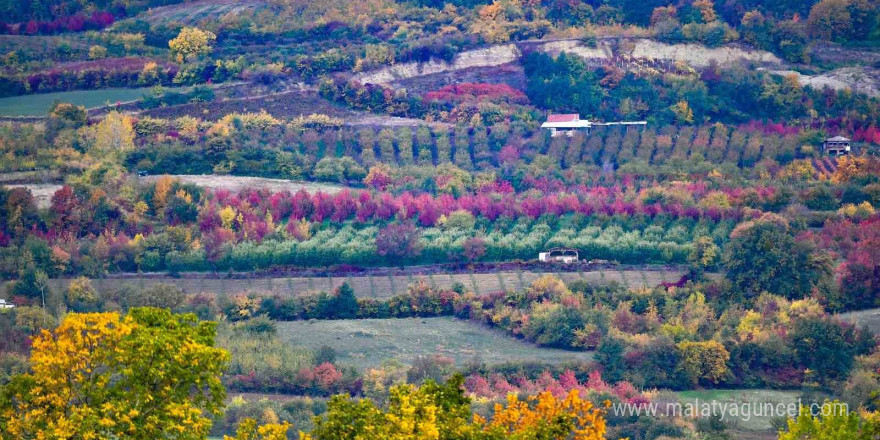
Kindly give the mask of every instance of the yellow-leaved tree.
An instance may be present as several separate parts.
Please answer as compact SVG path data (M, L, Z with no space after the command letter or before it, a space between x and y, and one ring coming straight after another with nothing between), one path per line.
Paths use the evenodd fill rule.
M521 401L514 393L508 396L506 404L497 404L492 418L487 420L472 413L469 399L464 393L462 375L455 375L443 386L430 380L418 388L412 385L399 385L391 388L387 408L381 409L368 399L354 400L347 396L334 396L328 404L327 412L316 420L316 428L309 434L300 434L303 440L353 438L366 439L411 440L465 439L476 440L561 440L565 439L584 440L599 440L604 438L606 427L603 410L596 408L588 401L581 398L576 390L561 400L548 391Z
M254 419L246 418L241 421L237 429L235 437L224 436L224 440L288 440L287 433L290 428L290 424L286 422L280 423L269 423L259 426Z
M0 387L0 440L54 439L205 439L211 426L210 416L220 414L226 394L220 378L228 361L228 352L214 346L215 323L201 322L193 314L175 315L166 309L134 308L125 316L115 313L69 314L54 331L45 331L34 339L30 361L32 373L15 375L8 384Z
M96 125L95 130L95 141L93 147L89 149L89 154L100 159L111 155L113 159L134 149L134 138L135 134L132 121L130 117L115 111L110 111L103 120Z
M169 48L171 53L178 62L183 62L193 60L203 55L211 54L213 44L216 39L216 35L212 32L193 27L183 27L177 37L169 41Z

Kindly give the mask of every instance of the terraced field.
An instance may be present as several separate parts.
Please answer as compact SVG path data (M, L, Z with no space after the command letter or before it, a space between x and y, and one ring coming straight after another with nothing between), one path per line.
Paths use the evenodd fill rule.
M407 287L422 277L435 287L448 288L458 281L480 295L507 290L518 290L524 288L543 275L553 274L566 281L581 279L600 284L615 281L631 287L655 286L663 282L676 282L681 276L682 272L670 270L599 270L583 272L506 272L463 274L433 274L425 276L413 275L328 277L292 277L235 279L198 277L176 278L164 276L129 276L118 278L93 279L92 283L98 290L113 290L127 284L141 288L158 283L168 283L176 285L188 293L209 292L228 294L243 292L256 292L295 296L320 291L329 291L348 281L358 297L386 298L406 292ZM52 279L51 286L52 290L65 291L70 279Z
M324 345L333 347L341 364L354 366L360 369L379 366L385 359L396 358L408 364L418 356L439 355L451 358L459 366L470 360L477 358L489 364L495 364L513 361L521 362L530 361L550 363L559 363L567 361L589 361L592 357L591 353L544 348L510 337L501 332L472 322L446 317L431 318L297 321L277 323L279 338L296 346L304 346L316 349Z

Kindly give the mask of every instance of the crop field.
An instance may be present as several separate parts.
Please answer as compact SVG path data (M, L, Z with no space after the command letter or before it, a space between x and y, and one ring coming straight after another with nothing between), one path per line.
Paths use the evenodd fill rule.
M871 309L869 310L864 310L840 314L839 317L844 320L852 323L859 327L866 326L875 334L880 334L880 309Z
M593 356L589 353L544 348L512 338L500 332L471 322L446 317L434 318L335 320L283 322L277 323L279 337L293 345L316 349L326 345L335 348L339 363L356 366L360 369L379 366L386 359L395 358L408 363L418 356L438 354L453 359L458 366L477 357L490 365L511 361L532 361L554 363L569 361L588 361Z
M690 404L702 405L708 403L717 402L721 405L728 405L728 409L737 404L740 411L739 415L732 414L732 410L727 411L726 421L731 422L734 428L743 431L767 431L773 429L772 421L775 417L765 415L770 410L765 407L771 406L775 407L780 404L786 407L785 412L789 404L796 404L801 393L797 391L774 390L764 389L745 389L741 390L701 390L683 391L677 393L683 406ZM751 412L751 417L742 414L743 406Z
M100 290L113 290L127 284L142 288L156 283L168 283L176 285L187 293L210 292L229 294L244 292L257 292L296 296L319 291L330 291L347 281L352 287L358 297L386 298L404 293L409 285L421 278L440 288L448 288L458 281L480 295L507 290L522 290L540 277L549 274L555 275L567 282L582 279L599 284L615 281L631 287L652 287L664 282L675 282L682 276L681 272L670 270L597 270L584 272L504 272L464 274L397 275L381 276L256 278L239 279L211 278L138 277L107 278L93 279L93 285ZM59 291L65 291L70 279L52 279L51 287Z
M87 108L101 107L107 105L111 105L117 102L126 102L140 99L145 94L150 92L151 88L117 88L97 90L84 90L28 95L0 98L0 116L45 116L49 109L56 100L81 105ZM179 91L179 88L166 88L167 91Z
M257 189L266 188L273 192L288 191L294 193L302 189L312 193L320 191L330 194L335 194L342 190L343 186L330 184L258 177L215 175L170 175L183 183L190 183L202 187L212 189L224 189L232 192L236 192L245 189ZM154 182L161 176L145 176L140 179L148 183Z

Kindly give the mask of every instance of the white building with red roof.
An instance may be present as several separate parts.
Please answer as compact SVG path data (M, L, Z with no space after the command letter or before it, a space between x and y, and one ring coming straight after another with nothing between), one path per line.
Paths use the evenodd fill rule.
M553 137L561 135L571 136L577 131L584 131L588 133L590 129L594 126L625 125L646 125L647 121L617 122L613 122L603 123L580 119L579 114L549 114L546 121L541 126L540 128L549 129Z

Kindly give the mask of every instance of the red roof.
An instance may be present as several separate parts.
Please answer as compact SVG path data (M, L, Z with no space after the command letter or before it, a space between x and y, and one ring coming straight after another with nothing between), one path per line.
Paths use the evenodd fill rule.
M579 114L549 114L546 122L575 122L579 121Z

